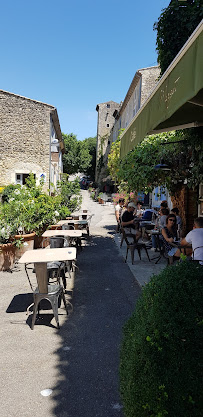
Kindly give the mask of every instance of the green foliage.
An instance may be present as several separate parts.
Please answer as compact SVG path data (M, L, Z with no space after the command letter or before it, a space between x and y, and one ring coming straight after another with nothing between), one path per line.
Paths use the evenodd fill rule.
M150 283L146 285L137 303L135 311L125 326L120 358L120 388L126 417L165 417L189 417L193 416L198 417L202 415L201 406L202 402L201 369L202 317L203 273L203 267L195 262L186 261L164 269L159 275L152 277Z
M91 157L89 165L84 169L79 171L82 171L93 180L94 180L95 176L96 162L96 145L97 141L96 137L88 137L90 138L86 138L83 142L87 147L89 152L90 157Z
M94 178L95 167L96 155L96 138L87 138L83 141L79 141L76 136L72 133L67 135L66 134L62 134L64 140L65 146L65 153L63 157L64 172L68 174L74 174L78 172L83 172L88 175L91 175L92 178Z
M122 133L125 129L120 129L119 131L118 138L112 143L110 153L109 151L108 160L108 164L109 173L111 176L111 177L115 183L118 183L119 182L118 177L118 173L120 165L120 137Z
M134 190L141 190L146 193L152 191L154 187L165 184L169 191L173 193L183 186L186 182L189 188L193 188L203 181L203 149L202 136L203 130L201 126L200 128L187 129L183 131L179 131L159 134L147 137L122 159L116 164L120 167L117 172L117 177L120 182L123 181L128 184L129 189ZM159 164L162 159L170 166L171 170L169 171L154 170L155 165Z
M72 133L70 134L62 134L62 136L64 140L65 148L65 153L63 156L63 168L65 173L69 174L73 174L78 172L79 170L79 147L77 137Z
M75 179L74 181L68 181L68 175L64 174L63 175L60 182L58 182L57 187L60 195L62 207L63 206L67 207L71 213L80 208L82 200L79 179Z
M157 32L157 42L156 40L158 55L158 62L160 65L161 71L161 75L165 72L167 68L198 25L203 17L203 13L202 0L188 0L183 2L176 0L172 0L167 8L163 9L163 11L160 16L158 20L159 21L154 24L154 28Z
M2 195L1 193L2 199L3 204L4 202L8 202L11 197L13 194L14 190L18 189L21 187L18 185L11 184L7 186L3 189Z
M48 195L42 191L42 183L37 187L33 174L30 174L24 186L16 185L5 187L4 192L4 203L0 205L0 242L5 243L9 242L12 235L29 233L34 231L38 234L41 234L50 224L54 224L59 220L68 216L73 211L80 207L81 203L80 185L78 179L72 182L68 181L67 176L63 176L62 180L58 185L58 194L54 197Z

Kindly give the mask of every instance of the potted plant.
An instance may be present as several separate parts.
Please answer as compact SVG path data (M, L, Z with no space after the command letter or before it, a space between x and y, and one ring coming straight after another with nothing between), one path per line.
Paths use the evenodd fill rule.
M103 194L101 191L98 195L97 199L98 199L99 204L103 204L104 202L103 198L102 200Z
M11 235L12 231L10 226L3 222L3 219L0 218L0 271L5 271L11 269L12 269L13 266L15 261L15 252L16 248L15 246L15 242L11 242Z

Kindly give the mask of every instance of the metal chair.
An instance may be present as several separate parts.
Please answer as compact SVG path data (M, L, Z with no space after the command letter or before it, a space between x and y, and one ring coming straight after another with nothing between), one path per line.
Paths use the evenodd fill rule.
M197 262L201 265L203 265L203 246L199 246L195 248L194 249L192 253L192 257L191 260L195 262ZM195 252L199 249L201 249L201 254L197 257L202 259L194 259L195 255Z
M65 275L66 269L66 263L64 262L54 261L56 262L49 262L47 263L47 267L48 281L57 277L58 271L60 271L60 275L65 289L66 289L66 279ZM60 248L64 247L64 245L65 241L64 236L54 236L48 239L50 239L50 248ZM46 239L45 238L44 245L46 241Z
M162 257L166 259L167 261L167 265L172 265L175 261L181 259L175 256L176 255L172 256L168 255L165 240L162 236L162 234L160 234L157 240L157 245L159 249L160 255L158 256L158 260L154 263L157 264L161 258ZM152 259L152 260L157 259L157 257L153 258ZM163 242L163 246L162 244Z
M126 233L124 229L125 228L122 228L122 232L123 240L125 240L126 246L127 247L126 252L125 262L127 262L128 254L129 249L131 253L131 257L132 265L134 264L134 253L136 249L137 249L140 260L141 260L141 249L144 249L146 253L147 257L150 263L150 260L148 252L148 248L146 244L147 243L140 243L135 241L136 235L130 233ZM133 242L131 242L130 243L129 238L133 238Z
M78 224L78 229L83 230L85 232L86 230L86 233L83 233L82 231L82 239L88 239L90 236L90 226L91 220L94 215L95 214L92 214L88 216L86 220L87 222L87 223L83 225L84 224Z
M39 314L40 303L43 299L47 299L50 303L52 307L57 326L59 329L58 310L59 297L62 297L67 314L68 314L67 305L62 285L60 285L59 281L55 284L48 284L47 275L48 277L47 264L45 263L35 263L34 266L37 282L37 286L38 287L34 288L31 282L28 272L29 267L27 266L31 264L25 264L25 269L31 289L32 289L34 302L27 308L27 313L29 309L33 304L33 313L32 318L31 329L33 330L37 315L37 313ZM57 278L59 279L60 274Z
M82 250L81 238L79 237L65 237L64 240L64 246L76 246L76 248ZM62 225L62 230L74 230L74 225L72 224L68 224L66 223Z

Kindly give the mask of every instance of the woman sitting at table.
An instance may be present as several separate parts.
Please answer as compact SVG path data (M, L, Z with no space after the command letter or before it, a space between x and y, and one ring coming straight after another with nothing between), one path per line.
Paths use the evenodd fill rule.
M181 252L179 251L181 250L176 247L172 246L171 243L174 243L175 240L177 240L177 232L176 215L175 215L171 213L171 214L168 215L166 221L166 225L163 229L162 227L162 235L163 243L164 245L168 256L173 256L180 257Z

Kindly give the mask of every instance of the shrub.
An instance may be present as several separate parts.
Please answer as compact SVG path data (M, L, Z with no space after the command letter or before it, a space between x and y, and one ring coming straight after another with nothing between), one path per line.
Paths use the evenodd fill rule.
M153 276L149 284L144 288L141 296L137 303L135 311L124 327L124 335L121 349L120 366L120 388L126 417L192 417L201 417L201 369L200 360L201 356L202 316L202 289L203 267L195 262L184 261L173 266L166 268L157 276Z

